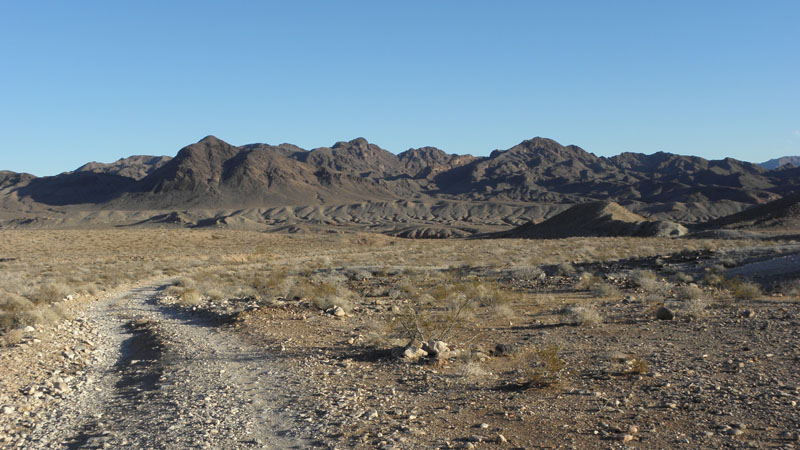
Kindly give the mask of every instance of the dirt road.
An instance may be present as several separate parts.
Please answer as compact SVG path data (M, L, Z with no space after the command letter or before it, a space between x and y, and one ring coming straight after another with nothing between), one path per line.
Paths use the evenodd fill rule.
M156 302L159 284L139 288L92 306L87 312L87 321L98 328L95 359L83 376L85 380L72 401L60 402L31 433L26 444L34 448L152 448L156 449L201 448L229 449L264 448L304 448L304 442L294 437L286 420L270 406L282 394L281 375L271 368L269 354L245 343L216 326L211 320L165 308Z

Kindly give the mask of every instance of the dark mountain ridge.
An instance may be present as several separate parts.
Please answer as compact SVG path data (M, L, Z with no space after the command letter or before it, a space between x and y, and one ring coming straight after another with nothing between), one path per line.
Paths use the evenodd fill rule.
M734 159L713 160L660 152L650 155L627 153L602 158L573 145L563 146L550 139L536 137L505 150L495 150L488 157L448 154L434 147L424 147L394 154L362 138L338 142L332 146L306 150L290 144L253 144L237 147L210 135L198 142L182 148L174 158L142 156L126 158L110 164L89 163L72 172L41 178L10 172L0 172L0 206L3 212L41 210L55 207L70 210L152 210L205 209L226 210L264 207L362 204L366 202L385 202L396 206L401 199L466 202L479 209L486 202L531 205L556 205L556 209L535 207L537 211L559 212L569 205L598 200L614 201L637 213L690 223L706 221L777 199L798 189L798 168L769 169Z

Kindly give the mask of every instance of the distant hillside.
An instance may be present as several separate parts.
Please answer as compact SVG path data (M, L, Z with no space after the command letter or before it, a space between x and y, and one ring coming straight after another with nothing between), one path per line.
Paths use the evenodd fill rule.
M766 204L756 206L738 213L720 218L703 225L703 228L716 229L716 228L737 229L795 228L800 227L800 193L790 195Z
M788 164L790 164L796 167L800 167L800 156L785 156L778 158L774 159L758 164L762 167L769 170L773 170Z
M642 237L657 236L681 236L687 232L686 227L667 221L654 221L634 213L614 202L608 201L596 201L573 206L567 210L539 224L530 223L496 235L496 237L515 238L552 238L614 236L638 236Z
M362 138L309 150L290 144L253 144L235 147L211 135L180 150L175 157L135 156L112 163L89 163L76 170L48 178L0 171L0 213L7 216L46 211L65 220L80 211L161 211L198 210L217 211L209 222L191 213L191 224L208 223L237 224L238 212L290 207L292 221L325 224L356 224L373 227L396 222L406 234L418 236L459 235L449 226L456 221L466 227L478 225L518 225L531 219L544 220L572 205L602 200L617 202L639 215L685 223L698 223L729 215L798 191L800 169L787 166L775 171L734 159L713 160L660 152L652 155L628 153L602 158L573 145L565 146L547 138L532 138L506 150L494 150L488 157L448 154L434 147L413 148L396 155ZM281 225L281 215L247 213L246 224ZM90 221L90 217L127 221L116 216L101 214L77 215ZM304 208L322 208L306 214ZM525 221L518 213L524 209Z

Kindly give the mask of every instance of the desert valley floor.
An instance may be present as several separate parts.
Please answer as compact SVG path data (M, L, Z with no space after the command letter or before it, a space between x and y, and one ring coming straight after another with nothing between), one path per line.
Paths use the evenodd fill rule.
M789 231L706 237L410 240L369 233L283 234L217 229L106 229L86 230L0 229L0 268L4 335L0 355L0 446L7 448L652 448L798 448L800 429L800 236Z

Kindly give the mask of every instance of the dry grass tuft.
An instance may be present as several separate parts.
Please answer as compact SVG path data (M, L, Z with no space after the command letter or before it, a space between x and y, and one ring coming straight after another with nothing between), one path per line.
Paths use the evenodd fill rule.
M569 318L568 319L571 323L579 325L586 325L588 326L600 324L603 320L601 314L594 306L590 305L581 306L577 305L569 305L560 312Z

